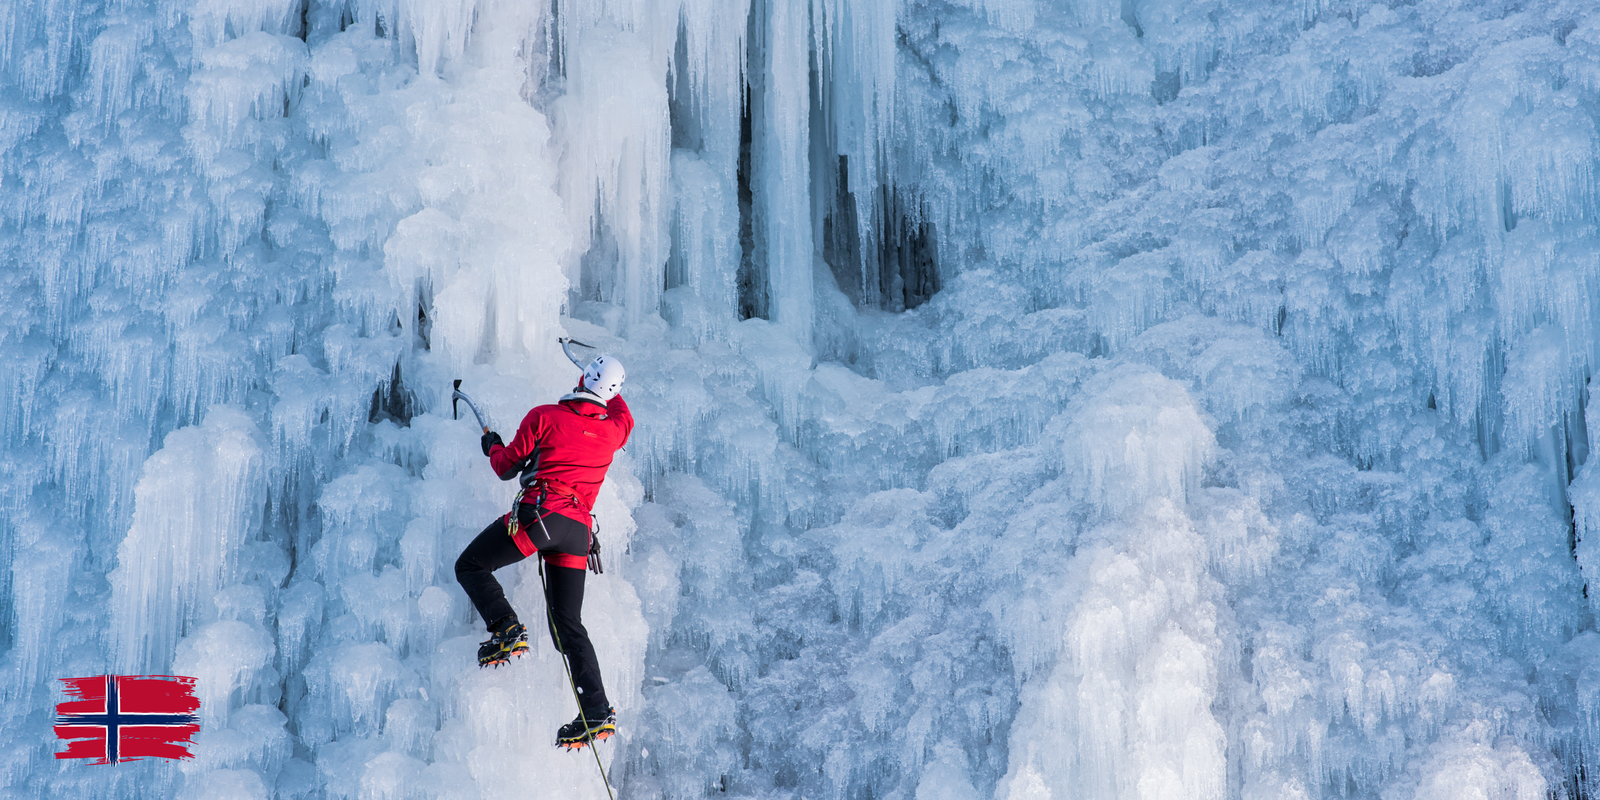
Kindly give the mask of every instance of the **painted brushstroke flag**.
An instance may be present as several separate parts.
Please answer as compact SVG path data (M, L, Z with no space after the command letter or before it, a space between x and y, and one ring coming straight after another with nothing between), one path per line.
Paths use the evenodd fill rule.
M136 676L103 676L63 679L66 695L73 699L57 704L54 730L57 738L68 742L67 749L55 754L57 759L93 759L95 764L117 763L148 758L186 759L192 757L188 747L199 728L197 713L200 704L194 693L195 679L191 677L140 675Z

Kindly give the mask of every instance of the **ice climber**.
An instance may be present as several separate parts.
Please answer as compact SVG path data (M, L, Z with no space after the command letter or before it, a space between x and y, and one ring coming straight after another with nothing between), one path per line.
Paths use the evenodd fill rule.
M573 749L615 733L615 712L606 697L596 656L580 616L592 537L591 508L616 451L626 443L634 421L619 392L626 375L621 363L603 354L586 367L578 386L555 403L534 407L525 417L508 447L494 430L483 433L482 448L496 474L504 481L520 475L523 488L512 512L493 521L462 552L455 566L456 577L488 627L490 638L479 647L479 666L497 666L528 651L527 633L492 572L538 553L544 560L546 606L550 631L558 652L566 657L580 708L577 718L559 729L556 744Z

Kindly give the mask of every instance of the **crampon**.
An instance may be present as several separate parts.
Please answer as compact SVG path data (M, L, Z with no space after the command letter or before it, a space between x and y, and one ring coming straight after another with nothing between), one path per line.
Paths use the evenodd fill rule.
M603 711L581 713L573 721L562 726L558 731L556 745L570 751L579 749L593 742L604 740L615 734L615 709L607 709Z
M529 651L526 628L518 622L512 622L499 631L492 633L490 639L481 644L478 653L478 662L481 667L495 667L508 663L512 657L521 657Z

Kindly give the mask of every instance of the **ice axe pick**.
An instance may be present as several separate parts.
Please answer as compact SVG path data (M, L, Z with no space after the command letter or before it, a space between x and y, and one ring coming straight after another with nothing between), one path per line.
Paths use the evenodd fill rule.
M459 401L465 401L484 433L488 433L490 429L480 411L471 398L460 390L461 380L457 379L453 383L452 407L454 419L459 419Z

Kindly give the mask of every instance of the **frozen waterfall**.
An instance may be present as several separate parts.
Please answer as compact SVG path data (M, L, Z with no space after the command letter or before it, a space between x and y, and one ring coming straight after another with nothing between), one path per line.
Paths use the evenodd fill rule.
M550 746L574 704L549 640L507 669L478 671L471 658L484 629L452 575L455 556L512 498L478 452L476 425L451 418L450 381L459 378L502 433L575 382L556 337L573 336L623 360L637 426L596 507L608 570L590 578L585 618L620 715L619 735L599 747L620 797L887 800L1600 798L1600 469L1589 390L1600 361L1600 11L1591 0L1120 0L11 0L0 8L0 543L0 797L605 798L593 759ZM97 765L54 759L59 679L107 673L195 676L202 724L190 760ZM519 610L542 607L532 560L499 573Z

